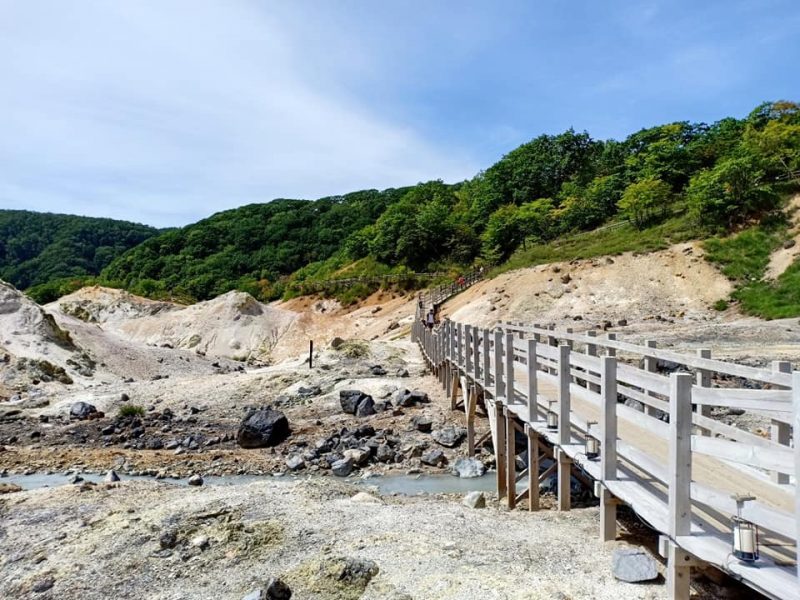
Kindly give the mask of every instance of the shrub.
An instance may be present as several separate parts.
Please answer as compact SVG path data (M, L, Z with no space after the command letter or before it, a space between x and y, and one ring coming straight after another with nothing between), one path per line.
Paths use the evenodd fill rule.
M722 299L718 299L713 305L713 308L718 311L724 311L728 309L729 308L729 304L726 300Z
M141 406L130 404L125 404L120 407L118 413L120 417L139 417L144 416L145 412L144 408Z

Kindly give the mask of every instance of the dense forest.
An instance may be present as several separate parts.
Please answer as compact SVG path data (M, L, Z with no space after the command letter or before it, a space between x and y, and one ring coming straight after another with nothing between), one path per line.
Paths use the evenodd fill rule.
M518 147L472 179L455 184L432 181L401 189L369 190L312 201L283 199L222 212L186 227L161 233L113 260L101 273L101 281L149 296L201 301L232 289L243 289L266 301L297 290L303 281L357 274L446 270L476 264L500 264L527 247L534 247L617 220L644 233L677 216L692 223L692 235L704 237L734 231L771 213L800 179L800 105L783 101L762 104L744 118L726 118L712 124L679 122L643 129L621 141L593 139L588 133L571 130L555 135L542 135ZM61 254L37 253L41 276L20 280L23 287L57 276L80 274ZM94 274L108 252L106 244L91 243L92 267L83 269ZM7 270L22 261L1 262Z
M17 210L0 210L0 278L9 282L22 289L49 283L61 278L78 278L97 275L116 258L125 252L158 233L157 229L148 226L117 220L45 213Z

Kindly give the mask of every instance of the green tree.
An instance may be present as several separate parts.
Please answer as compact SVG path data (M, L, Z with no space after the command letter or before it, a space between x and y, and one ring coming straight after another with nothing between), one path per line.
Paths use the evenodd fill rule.
M648 177L630 185L626 188L618 204L619 208L626 217L633 222L638 229L642 229L658 217L662 217L666 214L672 199L672 191L668 184L654 177Z
M749 155L737 158L731 158L721 162L712 169L703 171L693 177L687 191L688 202L690 212L697 221L712 227L729 227L746 219L756 213L773 207L777 201L777 196L772 187L764 183L764 172L759 168L755 159Z

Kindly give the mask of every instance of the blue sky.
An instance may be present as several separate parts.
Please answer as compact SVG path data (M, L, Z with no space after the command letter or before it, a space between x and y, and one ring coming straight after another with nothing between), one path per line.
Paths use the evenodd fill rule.
M676 120L711 121L727 116L743 116L763 99L800 99L800 4L796 0L623 2L619 1L435 2L167 0L109 1L0 0L0 206L128 219L160 226L183 225L230 207L282 197L313 198L361 189L400 186L438 177L451 182L467 179L531 137L572 127L600 138L622 138L639 128Z

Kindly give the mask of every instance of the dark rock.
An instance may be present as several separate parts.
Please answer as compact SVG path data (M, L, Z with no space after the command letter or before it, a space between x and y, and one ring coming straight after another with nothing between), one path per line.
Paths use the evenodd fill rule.
M399 368L396 372L396 377L403 378L410 377L409 372L407 369L403 368Z
M162 549L170 549L174 548L177 544L177 533L173 530L165 530L159 538L159 544Z
M421 415L422 416L417 416L412 419L412 422L416 430L423 433L430 433L432 429L433 422L431 418L427 416Z
M115 433L116 427L114 424L111 424L101 429L101 434L104 435L111 435Z
M288 420L282 412L268 407L249 411L240 424L237 434L237 443L244 448L255 448L276 446L285 440L290 434L290 430Z
M124 403L126 403L130 401L130 398L128 394L124 393L123 392L120 396L120 401Z
M70 477L69 483L74 485L83 482L84 480L80 475L76 474L71 478Z
M150 450L159 450L164 448L164 442L159 438L152 438L146 441L145 447Z
M330 347L334 349L338 349L340 347L345 343L345 340L339 337L335 337L330 343Z
M363 424L365 425L361 425L355 430L354 435L357 438L361 438L370 437L374 436L376 432L373 426L368 424Z
M300 387L297 391L297 395L302 398L308 398L319 395L322 393L321 387L316 385L309 387Z
M466 436L466 431L464 428L451 426L448 426L435 431L431 434L434 440L441 445L449 448L453 448L459 445Z
M194 474L189 478L187 482L189 486L202 486L204 482L203 478L199 475L198 474Z
M355 415L358 417L363 417L370 416L376 414L374 406L374 399L370 396L365 396L359 403L356 410Z
M31 590L35 593L42 593L49 590L54 586L55 580L51 577L46 577L37 581L32 585Z
M377 447L376 453L376 459L380 462L387 463L395 461L396 452L387 444L382 444Z
M628 323L627 319L620 319L618 322L618 326L619 326L623 327L628 325Z
M795 239L789 239L783 243L783 247L784 249L788 249L794 247L797 243Z
M340 404L342 411L348 414L355 414L358 407L362 400L369 396L358 390L340 390Z
M70 408L70 418L74 419L83 420L90 418L90 415L97 413L96 407L88 403L82 401L73 403Z
M615 578L623 581L632 583L652 580L658 578L658 571L656 563L652 556L643 549L631 547L623 547L614 550L612 560L612 571Z
M381 365L375 365L371 367L370 368L370 372L372 375L379 376L384 376L388 373L387 372Z
M442 466L446 465L448 461L442 450L438 449L434 449L422 455L420 459L422 463L432 466Z
M106 473L105 481L110 483L114 482L118 482L121 480L120 479L117 473L113 470L109 470L107 474Z
M351 458L347 457L336 461L331 464L331 469L334 475L341 477L345 477L349 475L353 469L353 462Z
M268 582L265 591L265 596L266 600L291 600L292 595L292 591L288 585L279 579L275 578L271 578Z

